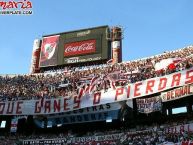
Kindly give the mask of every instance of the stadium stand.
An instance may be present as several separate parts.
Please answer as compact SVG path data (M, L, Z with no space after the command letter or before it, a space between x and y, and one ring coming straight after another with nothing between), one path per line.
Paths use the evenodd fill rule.
M193 67L193 45L179 50L168 52L158 55L138 60L119 63L114 65L108 64L77 67L68 67L55 70L50 70L44 73L25 75L8 75L0 77L0 102L23 100L35 100L44 98L47 99L79 95L80 89L86 90L88 87L92 92L103 90L107 93L109 88L113 87L122 86L151 78L153 78L170 74L180 71L188 69ZM98 130L90 131L86 127L84 133L80 133L78 129L75 132L68 129L61 130L56 133L51 132L43 133L37 132L27 135L25 133L7 134L0 135L0 145L21 144L27 145L30 144L51 144L60 145L64 144L69 145L151 145L174 144L190 144L193 139L193 118L191 113L190 116L186 116L162 119L162 116L158 120L160 121L152 120L149 123L134 122L135 126L122 124L122 125L110 129L107 127L103 126ZM97 84L94 86L90 86L92 81L97 77ZM146 116L146 118L151 117L151 116Z
M28 145L29 144L36 144L40 143L49 144L58 144L75 145L118 145L116 144L125 145L138 144L142 145L160 144L158 145L165 144L186 144L193 140L193 133L186 130L185 126L189 125L189 129L190 128L192 129L191 125L193 121L193 117L189 117L191 118L183 118L173 121L175 120L170 120L164 124L159 124L161 125L156 124L149 126L145 125L141 126L137 126L136 128L124 128L99 131L92 132L88 132L80 137L76 134L71 132L72 131L65 131L67 132L52 134L54 133L46 133L42 134L38 133L34 134L28 136L24 134L20 134L10 135L1 136L0 144L14 144L12 143ZM168 131L169 126L171 128L177 128L172 130L170 129L169 133ZM178 131L178 126L182 129Z
M193 47L189 45L189 47L175 51L169 52L159 55L147 58L134 61L126 62L121 63L113 65L92 66L85 69L85 67L77 68L65 68L64 70L60 70L60 73L50 73L31 75L24 75L8 76L10 75L0 77L0 100L3 101L28 100L34 99L49 98L56 98L60 96L64 97L67 96L73 96L77 94L80 88L85 88L89 87L89 83L93 77L99 77L97 86L91 91L98 91L103 89L107 91L112 86L111 81L115 83L115 86L123 86L130 83L133 83L155 77L173 73L179 71L189 68L193 66L193 56L192 58L193 51ZM164 68L163 64L169 64ZM163 62L162 64L162 60L166 60Z

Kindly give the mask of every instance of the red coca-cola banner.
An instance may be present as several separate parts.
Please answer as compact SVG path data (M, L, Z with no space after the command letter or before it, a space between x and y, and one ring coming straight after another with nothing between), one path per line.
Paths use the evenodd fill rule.
M84 54L92 53L96 52L96 40L94 39L90 39L92 40L88 40L77 42L66 43L64 46L64 56L72 56Z

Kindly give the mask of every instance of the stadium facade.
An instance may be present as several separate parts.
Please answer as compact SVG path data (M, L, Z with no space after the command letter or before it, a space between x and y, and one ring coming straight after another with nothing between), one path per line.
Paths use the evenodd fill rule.
M0 106L0 112L1 116L0 120L1 126L0 131L2 138L0 142L10 144L15 141L18 144L87 144L171 144L191 144L193 128L193 101L192 97L193 91L193 46L191 46L154 56L126 62L122 62L122 40L123 36L121 27L116 27L103 26L67 32L48 35L34 41L30 71L30 74L24 75L0 76L0 95L1 99ZM12 135L6 135L7 133Z

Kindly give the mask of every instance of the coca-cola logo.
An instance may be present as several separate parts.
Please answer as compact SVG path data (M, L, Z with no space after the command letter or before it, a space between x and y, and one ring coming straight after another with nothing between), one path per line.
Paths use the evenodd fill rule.
M82 44L83 45L72 47L74 46L68 46L65 50L66 53L71 52L83 51L95 49L94 46L95 46L94 43L86 43Z
M64 56L69 56L83 54L92 53L96 51L96 40L87 40L85 41L77 42L69 43L65 44L64 51Z

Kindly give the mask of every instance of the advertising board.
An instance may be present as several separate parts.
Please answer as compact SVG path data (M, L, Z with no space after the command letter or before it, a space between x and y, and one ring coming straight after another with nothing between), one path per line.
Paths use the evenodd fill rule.
M111 45L110 41L106 39L107 32L108 26L101 26L99 27L91 28L73 31L60 33L49 35L43 36L43 39L41 48L40 67L57 66L73 64L76 64L88 62L93 62L106 61L110 59L111 57ZM58 37L53 37L56 36Z
M65 44L64 47L64 56L75 56L73 55L77 56L75 55L86 54L95 53L96 51L96 40L94 39L90 40L86 40L78 42L74 42Z

